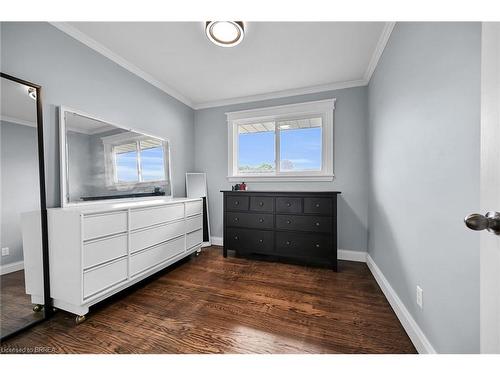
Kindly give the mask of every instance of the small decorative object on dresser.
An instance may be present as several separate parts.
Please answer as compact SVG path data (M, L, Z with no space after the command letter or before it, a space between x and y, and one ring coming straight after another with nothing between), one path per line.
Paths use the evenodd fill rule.
M266 256L271 259L291 260L305 264L325 266L331 267L337 272L337 195L341 193L336 191L314 192L226 191L221 191L224 196L223 202L224 208L224 228L223 253L226 258L228 249L235 250L237 255L246 256L255 255Z

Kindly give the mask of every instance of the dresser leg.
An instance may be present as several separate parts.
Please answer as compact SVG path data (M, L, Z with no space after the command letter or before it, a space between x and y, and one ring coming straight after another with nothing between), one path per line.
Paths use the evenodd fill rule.
M333 263L332 268L334 272L338 272L338 262L336 261L334 262Z
M224 246L223 251L223 257L226 258L227 258L227 250Z

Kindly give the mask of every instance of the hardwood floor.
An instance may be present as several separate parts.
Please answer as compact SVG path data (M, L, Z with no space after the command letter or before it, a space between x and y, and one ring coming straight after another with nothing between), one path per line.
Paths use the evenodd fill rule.
M236 258L231 255L224 260L220 246L203 249L201 255L157 275L153 279L93 308L84 323L76 326L72 314L58 311L53 318L2 344L5 347L50 347L52 351L62 353L416 353L415 349L367 267L364 263L340 261L338 274L330 270Z
M0 276L0 336L4 336L21 328L32 322L43 318L43 313L39 312L37 313L33 312L30 297L25 292L24 271L21 270Z

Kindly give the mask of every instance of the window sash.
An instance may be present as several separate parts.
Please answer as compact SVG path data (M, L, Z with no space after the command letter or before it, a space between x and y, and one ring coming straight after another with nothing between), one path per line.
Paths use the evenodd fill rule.
M276 179L278 181L305 181L309 180L330 181L334 178L333 169L333 113L335 106L335 99L327 99L318 101L241 111L226 113L228 124L228 179L232 181L239 181L244 178L250 181L259 181L262 177L263 181ZM277 124L284 121L307 119L305 118L321 118L321 169L314 171L281 171L280 149L281 143L279 131ZM275 129L275 171L267 173L240 173L239 168L239 142L238 127L246 124L272 122L276 124Z

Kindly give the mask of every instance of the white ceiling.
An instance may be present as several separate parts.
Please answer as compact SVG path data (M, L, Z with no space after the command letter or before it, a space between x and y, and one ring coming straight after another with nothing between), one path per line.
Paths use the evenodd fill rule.
M366 85L391 32L393 24L376 22L246 22L246 34L242 43L232 48L222 48L210 43L205 35L203 22L73 22L52 24L107 56L193 108L201 108L252 100L314 92L337 88Z
M28 86L23 85L5 78L1 78L0 85L0 118L3 120L23 125L32 126L36 127L36 101L28 96Z

